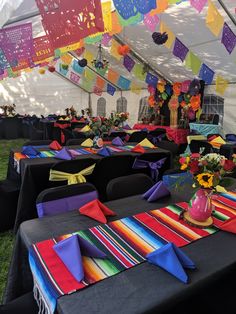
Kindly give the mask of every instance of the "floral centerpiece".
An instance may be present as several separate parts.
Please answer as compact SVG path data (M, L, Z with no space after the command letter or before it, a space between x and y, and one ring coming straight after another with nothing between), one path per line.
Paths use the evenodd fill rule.
M194 196L190 201L188 211L191 218L199 222L204 222L208 220L211 215L212 211L212 205L211 201L212 199L213 193L221 192L225 192L225 187L229 186L231 181L230 178L226 178L225 176L231 173L235 169L236 165L236 160L229 160L223 156L216 153L212 153L202 156L196 153L185 157L181 157L179 161L181 165L181 170L185 170L190 172L192 174L194 183L193 182L193 187L198 189Z

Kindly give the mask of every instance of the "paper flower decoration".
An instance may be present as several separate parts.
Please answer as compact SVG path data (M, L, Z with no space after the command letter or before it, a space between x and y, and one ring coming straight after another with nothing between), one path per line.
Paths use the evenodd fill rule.
M181 90L182 84L178 82L177 82L173 84L173 91L174 95L179 96L181 92Z
M199 93L201 86L199 80L195 79L190 83L189 88L189 94L193 96L197 95Z
M87 59L84 58L78 61L78 65L81 67L86 67L87 65Z
M190 102L191 96L190 94L184 94L184 101L188 104Z
M119 46L117 50L119 55L125 56L126 55L130 52L130 49L128 45L121 45L123 46Z
M157 86L157 90L161 93L163 93L165 90L165 83L163 82L158 82Z
M170 100L169 105L169 109L172 110L177 110L178 106L179 106L178 97L175 95L173 95Z
M180 104L181 107L183 108L187 106L187 103L184 101L183 100Z
M200 93L199 95L193 96L191 98L190 102L191 108L195 111L196 111L200 108L201 98Z
M163 45L168 39L168 34L166 32L162 33L159 32L155 32L152 34L152 38L155 44L159 45Z
M42 69L39 69L39 74L41 74L41 75L45 74L46 70L44 68L40 68Z
M168 98L168 94L165 92L164 91L161 95L162 99L165 100Z
M189 120L194 120L196 116L196 114L194 110L190 107L188 111L188 116Z
M148 85L148 91L151 95L155 94L155 87L151 85Z
M52 73L56 71L54 70L56 70L54 66L49 66L48 69L48 71Z
M156 102L155 103L155 99L154 95L151 95L150 97L149 95L148 102L150 106L150 107L154 107Z
M65 64L61 64L61 68L64 70L68 70L69 66L70 65Z

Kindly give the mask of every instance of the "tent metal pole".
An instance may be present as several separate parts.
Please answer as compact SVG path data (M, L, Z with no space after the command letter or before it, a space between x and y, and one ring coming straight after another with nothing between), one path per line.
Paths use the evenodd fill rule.
M235 26L236 26L236 21L233 16L230 12L226 6L223 2L222 0L218 0L219 3L224 10L225 12L228 16Z
M3 28L12 24L13 24L29 19L40 15L40 13L38 10L36 11L22 15L21 17L13 18L9 19L2 27Z

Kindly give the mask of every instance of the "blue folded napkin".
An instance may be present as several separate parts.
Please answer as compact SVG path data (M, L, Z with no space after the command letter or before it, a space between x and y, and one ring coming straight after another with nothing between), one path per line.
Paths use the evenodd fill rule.
M30 156L36 156L40 154L40 152L32 146L24 146L22 150L22 154Z
M189 282L188 281L188 277L184 269L185 268L191 269L195 269L196 267L193 261L180 249L174 244L173 243L169 243L151 253L146 256L148 262L152 264L156 265L162 268L173 275L181 281L185 283Z
M70 152L64 147L64 148L57 153L54 158L58 159L67 160L72 160L72 156Z
M102 259L106 258L106 254L104 253L95 246L89 242L78 235L74 235L59 242L52 247L56 253L76 280L81 281L84 279L84 273L82 260L82 256L86 256L96 258L102 258Z
M124 143L120 137L117 137L112 140L112 145L119 146L124 146Z
M142 197L146 199L147 199L148 202L153 202L166 196L170 195L170 193L168 189L166 187L162 181L159 181L144 194L143 195Z
M109 156L113 155L112 154L109 148L105 147L103 147L103 148L99 150L97 154L105 157Z

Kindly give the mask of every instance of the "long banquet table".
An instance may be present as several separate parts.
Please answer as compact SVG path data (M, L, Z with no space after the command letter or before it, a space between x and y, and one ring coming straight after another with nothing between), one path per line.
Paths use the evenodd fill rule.
M189 271L190 283L186 285L180 282L175 278L158 267L149 264L145 262L135 267L104 280L72 294L61 297L57 300L57 313L62 314L73 314L78 313L82 314L93 313L126 313L163 313L169 309L169 313L176 313L176 306L180 303L186 304L190 298L203 292L209 297L209 303L216 301L207 288L217 280L220 280L228 275L234 276L236 268L236 239L234 234L220 231L212 235L194 242L181 249L194 261L197 267L197 271ZM18 231L17 235L5 293L4 301L7 302L33 289L32 277L28 262L28 250L31 244L53 237L89 228L98 225L99 223L87 217L79 215L76 210L68 213L41 219L36 219L22 223ZM149 203L142 199L140 195L109 202L105 204L117 213L117 217L109 217L108 222L149 210L160 208L170 204L189 199L192 194L191 187L186 187L183 193L172 193L172 197L167 197L153 203ZM235 313L226 310L227 306L225 306L225 313ZM221 302L226 303L227 299L222 298ZM189 312L183 313L194 313L191 308ZM222 294L225 289L222 285Z
M19 226L21 222L37 217L36 206L36 199L39 193L48 187L49 172L51 167L56 163L60 162L61 160L54 158L36 158L30 159L26 158L20 160L20 177L16 172L14 165L14 150L11 150L8 168L8 178L17 178L21 181L19 197L18 202L15 226L14 230L16 231ZM172 163L172 157L170 152L160 148L155 149L147 149L146 152L149 153L157 154L159 159L167 157L167 164L169 168ZM103 157L96 154L91 154L87 155L81 155L76 157L76 159L81 159L92 158L96 160L102 159ZM124 154L127 155L138 156L141 154L128 151L116 153L112 155L120 155ZM69 147L74 149L82 147L78 146L73 146Z

